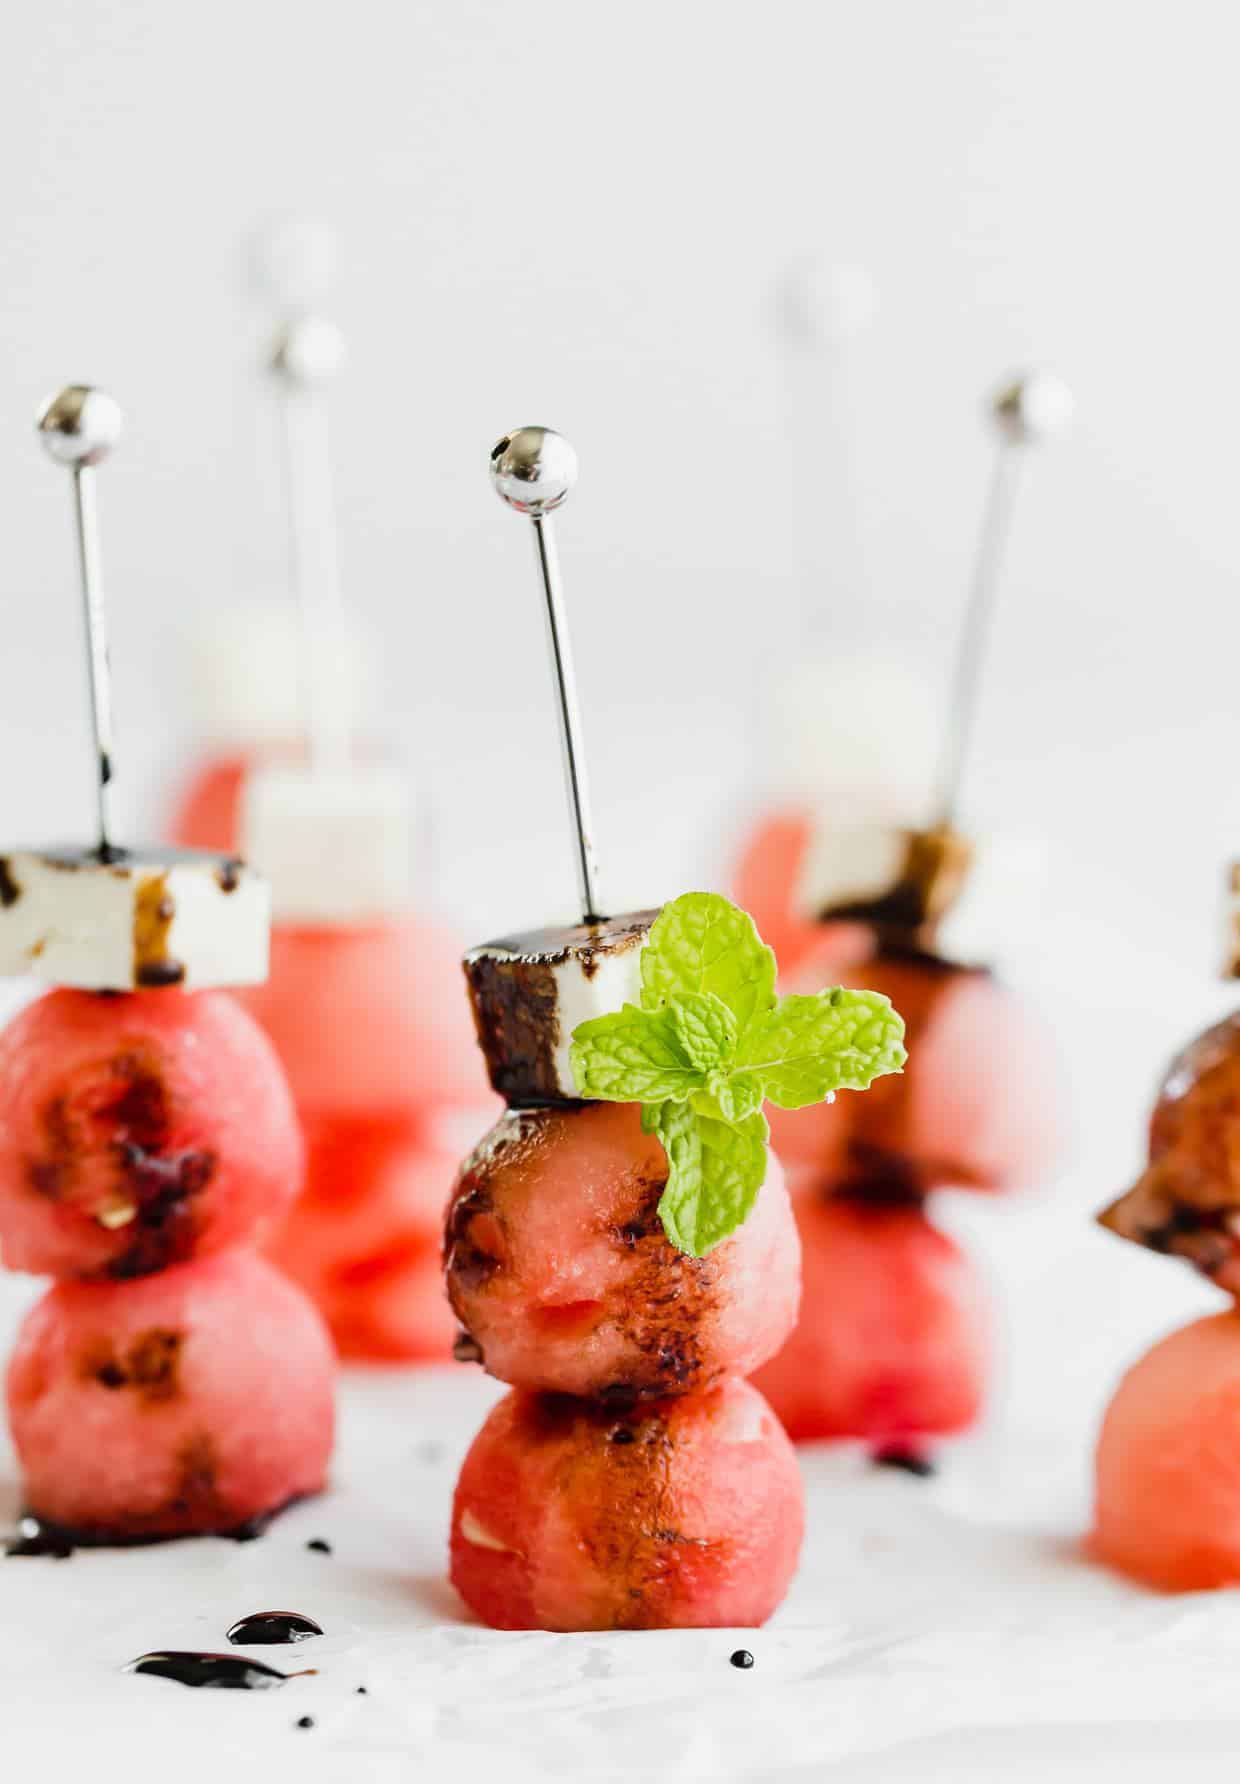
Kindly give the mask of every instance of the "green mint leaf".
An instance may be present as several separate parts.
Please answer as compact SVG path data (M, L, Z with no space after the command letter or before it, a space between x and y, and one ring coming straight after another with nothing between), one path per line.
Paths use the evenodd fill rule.
M681 1044L675 1022L668 1011L644 1011L628 1003L619 1011L583 1022L574 1029L570 1047L570 1065L579 1096L584 1098L625 1102L658 1103L683 1100L706 1083L704 1073L694 1065Z
M817 1102L839 1089L864 1089L878 1076L901 1070L907 1056L903 1044L904 1023L884 995L836 988L810 996L788 995L751 1025L743 1035L733 1062L732 1091L743 1086L750 1095L755 1090L781 1108L793 1109Z
M775 1000L775 956L761 941L750 917L720 895L692 892L664 906L641 953L641 1008L627 1003L621 1011L579 1024L571 1036L570 1059L577 1090L583 1098L639 1104L642 1131L659 1137L668 1159L668 1178L658 1209L670 1243L692 1256L703 1257L745 1222L765 1177L769 1128L761 1108L765 1099L790 1110L828 1098L838 1089L865 1089L877 1076L902 1069L904 1024L884 995L841 989Z
M711 1072L730 1060L736 1050L738 1039L737 1020L729 1008L714 992L675 994L667 1004L667 1013L686 1058L700 1071Z
M717 996L734 1015L741 1036L753 1020L775 1004L775 958L771 950L763 944L749 915L718 894L689 892L666 905L655 922L641 954L642 1004L647 1011L657 1010L673 998L708 993Z
M657 1130L669 1161L669 1177L658 1207L668 1239L680 1250L702 1258L740 1227L749 1215L765 1177L767 1125L760 1113L737 1125L701 1114L690 1104L665 1105Z
M705 1093L696 1093L692 1099L695 1107L701 1112L735 1123L741 1122L760 1110L765 1097L761 1084L751 1076L739 1075L734 1077L711 1077Z

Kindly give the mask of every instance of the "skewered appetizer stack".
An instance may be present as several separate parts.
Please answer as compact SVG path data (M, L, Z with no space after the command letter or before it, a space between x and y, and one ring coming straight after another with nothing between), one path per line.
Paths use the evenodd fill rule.
M349 637L341 591L327 452L325 394L344 358L340 334L324 316L299 310L281 323L269 357L286 433L293 611L301 632L302 734L301 745L214 767L179 816L179 839L196 843L220 817L218 794L235 800L240 848L272 884L274 918L269 976L245 1000L278 1049L304 1130L308 1157L305 1190L272 1242L269 1254L317 1301L342 1355L365 1360L448 1359L453 1332L438 1273L442 1198L456 1159L441 1134L448 1117L488 1100L459 993L458 944L443 928L416 913L411 882L413 813L402 776L358 751L349 678L341 674L342 642Z
M325 459L326 431L316 388L331 380L343 361L343 337L327 314L337 282L339 246L335 231L321 219L295 215L266 220L243 244L244 285L255 322L245 333L245 356L262 375L247 377L248 394L255 398L255 433L270 453L269 422L280 439L293 600L276 592L228 605L216 604L191 639L189 692L197 746L185 777L174 790L167 832L181 846L235 853L243 848L242 808L251 772L266 763L305 763L311 698L340 724L352 727L373 704L373 670L368 643L324 579L334 576L334 506L330 467ZM303 398L300 415L288 415L290 374ZM306 596L313 596L313 625L304 609ZM253 466L255 485L263 484L261 461ZM297 425L309 408L309 431Z
M1127 1373L1107 1410L1097 1446L1093 1551L1102 1561L1142 1582L1165 1590L1188 1591L1240 1584L1240 1317L1234 1301L1228 1310L1199 1319L1161 1341ZM1240 1014L1234 1014L1191 1041L1171 1063L1157 1097L1149 1127L1149 1164L1134 1186L1098 1216L1103 1226L1118 1236L1187 1263L1233 1298L1240 1294ZM1240 912L1233 909L1228 976L1240 978Z
M270 1242L270 1255L315 1298L343 1355L364 1360L448 1359L454 1329L443 1299L439 1265L443 1196L456 1160L441 1132L448 1116L487 1101L462 1003L453 941L436 927L411 914L409 809L402 785L391 774L352 767L337 773L309 768L266 768L252 777L247 797L247 853L271 878L275 916L270 977L245 994L245 1004L273 1042L289 1081L308 1147L305 1189Z
M761 1623L778 1606L795 1568L803 1524L802 1490L791 1446L761 1395L740 1379L776 1351L794 1322L799 1286L797 1239L781 1171L768 1148L763 1101L798 1107L902 1065L901 1024L885 998L858 990L776 1000L774 959L746 914L718 895L693 892L656 911L600 916L578 726L549 517L572 483L576 462L565 441L543 429L525 429L500 441L491 460L498 493L534 520L556 671L578 853L583 922L492 942L467 955L466 971L479 1041L507 1112L462 1165L447 1211L444 1258L448 1294L463 1331L457 1352L511 1385L467 1454L454 1499L451 1576L468 1605L492 1627L570 1630Z
M1036 1181L1052 1164L1059 1145L1061 1092L1053 1053L1040 1027L986 968L967 963L951 946L949 912L965 870L966 844L952 831L909 833L906 845L933 863L923 877L892 878L889 892L869 902L848 897L849 921L863 921L871 937L869 958L841 976L885 993L905 1015L911 1064L904 1076L880 1084L865 1100L842 1095L832 1106L772 1118L774 1144L789 1173L803 1244L805 1292L798 1330L757 1380L795 1439L860 1438L879 1459L928 1470L931 1440L969 1428L981 1411L990 1364L991 1320L986 1293L973 1263L927 1214L928 1197L948 1186L998 1194ZM806 990L837 970L837 938L827 935L821 964L810 955L786 982Z
M266 1225L292 1201L300 1182L303 1152L292 1101L270 1043L221 987L254 984L266 970L268 899L266 887L235 858L164 850L129 851L112 845L106 811L112 759L93 498L93 470L119 434L119 410L101 392L70 386L45 408L39 425L50 454L73 470L88 622L99 783L99 839L93 847L13 851L0 862L0 974L28 972L55 988L29 1005L0 1033L0 1247L6 1267L57 1278L21 1325L7 1378L8 1410L30 1515L79 1541L122 1542L209 1532L248 1533L289 1502L322 1488L332 1443L334 1361L326 1331L311 1303L252 1251Z
M977 847L956 828L954 810L980 667L981 638L993 599L1018 450L1052 430L1068 413L1067 395L1054 380L1027 378L1002 391L994 406L1000 448L957 675L933 825L922 826L788 818L779 834L778 860L787 874L780 932L785 937L784 984L802 993L837 976L885 992L906 1017L912 1066L867 1097L773 1119L774 1143L789 1173L801 1232L806 1290L797 1332L757 1380L795 1439L859 1437L879 1459L928 1472L930 1440L970 1427L982 1408L992 1346L988 1302L973 1264L927 1215L927 1197L944 1187L1000 1192L1037 1182L1058 1156L1063 1122L1061 1081L1053 1048L1038 1023L979 961L988 904L1010 909L1010 895L994 897L1005 867L1003 850ZM770 895L770 876L750 857L741 876Z

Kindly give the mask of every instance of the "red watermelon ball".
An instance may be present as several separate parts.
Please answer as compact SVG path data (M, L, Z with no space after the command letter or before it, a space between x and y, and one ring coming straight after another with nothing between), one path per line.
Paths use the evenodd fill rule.
M459 947L455 938L431 922L412 917L360 927L276 925L272 933L269 977L265 983L245 990L242 1000L273 1041L303 1118L331 1115L401 1117L433 1105L487 1107L490 1096L462 979Z
M980 1412L990 1362L991 1330L988 1302L976 1270L951 1239L934 1227L916 1203L886 1204L809 1192L795 1199L802 1244L803 1296L797 1328L777 1356L755 1378L794 1441L851 1437L869 1441L876 1449L967 1429Z
M187 1263L131 1283L59 1282L35 1305L20 1327L6 1382L9 1417L30 1513L93 1541L127 1541L235 1530L323 1487L332 1446L335 1360L323 1322L307 1299L266 1262L244 1250Z
M493 1628L565 1631L760 1625L779 1607L795 1571L804 1525L803 1489L793 1449L763 1397L746 1383L731 1380L703 1394L650 1403L624 1413L564 1396L512 1392L493 1410L466 1457L455 1495L451 1537L451 1578L472 1611Z
M1093 1554L1108 1565L1142 1583L1167 1591L1197 1591L1240 1584L1240 1315L1233 1309L1197 1320L1160 1342L1125 1375L1106 1413L1097 1445Z
M463 1327L479 1346L487 1372L517 1387L607 1398L613 1402L699 1391L729 1374L746 1375L773 1354L794 1325L799 1291L799 1246L782 1170L772 1154L754 1209L745 1224L702 1259L673 1247L656 1212L669 1169L659 1138L642 1132L638 1105L591 1103L570 1108L509 1111L463 1165L447 1211L444 1267L452 1306Z
M448 1361L457 1327L444 1292L441 1263L443 1208L457 1170L457 1157L430 1133L412 1124L327 1117L307 1124L307 1186L265 1248L268 1256L309 1294L326 1320L340 1355L359 1361Z
M1063 1152L1067 1120L1065 1082L1055 1044L1034 1012L986 971L959 967L933 956L879 955L847 970L846 983L885 994L905 1022L908 1059L902 1073L880 1077L863 1093L842 1090L834 1103L771 1113L772 1141L786 1162L811 1166L825 1174L896 1174L923 1192L946 1186L997 1192L1034 1187L1051 1173ZM789 989L812 992L835 981L837 963L829 952L801 964Z
M129 1279L248 1240L291 1202L301 1185L303 1146L288 1087L270 1043L228 993L162 989L114 996L59 988L29 1005L0 1034L0 1253L7 1268L63 1277Z

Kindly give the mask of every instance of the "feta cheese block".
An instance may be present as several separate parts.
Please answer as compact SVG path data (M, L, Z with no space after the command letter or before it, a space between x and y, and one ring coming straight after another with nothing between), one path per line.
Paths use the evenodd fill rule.
M340 771L317 772L305 766L275 764L257 769L248 777L242 801L241 835L244 853L271 883L273 913L278 922L311 925L361 925L407 912L411 898L411 810L407 788L401 775L383 766L352 766Z
M577 1100L580 1094L573 1079L569 1055L572 1032L579 1023L640 1002L640 954L659 911L653 908L584 925L544 929L486 943L467 954L464 963L477 1032L492 1086L513 1106L525 1106Z
M803 921L858 922L872 926L883 946L911 947L966 964L987 962L1034 929L1045 886L1044 851L1020 838L990 839L981 846L944 825L923 829L885 825L847 826L821 819L814 826L796 883L796 913Z
M193 990L261 983L267 972L270 902L267 884L239 860L211 853L157 847L133 850L112 849L104 861L96 850L77 848L14 851L0 857L0 977L30 973L46 983L87 990L127 991L174 985Z
M1228 871L1226 917L1226 952L1222 976L1228 978L1240 978L1240 862L1232 864Z

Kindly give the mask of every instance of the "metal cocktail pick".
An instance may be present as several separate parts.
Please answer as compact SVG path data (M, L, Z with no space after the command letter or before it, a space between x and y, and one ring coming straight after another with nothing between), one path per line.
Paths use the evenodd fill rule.
M502 437L490 452L491 481L506 504L532 519L544 595L549 645L557 686L567 793L576 838L578 879L583 923L601 922L602 918L576 683L565 617L551 514L565 499L577 477L577 456L571 445L553 430L529 426Z
M284 441L291 591L300 617L303 653L304 718L311 769L318 773L346 769L350 755L349 722L336 693L335 657L343 630L343 606L325 391L344 361L344 346L339 330L323 316L303 315L288 320L278 332L268 363L278 382Z
M950 714L939 765L935 811L937 825L950 829L954 818L961 778L976 712L981 669L1009 534L1023 450L1062 431L1069 423L1074 407L1070 390L1051 374L1031 374L1008 383L992 399L988 410L998 432L998 444L985 506L953 678Z
M97 770L98 854L105 863L113 856L109 811L113 766L111 692L99 547L94 471L120 438L124 418L118 404L103 391L84 385L67 385L41 408L35 424L49 457L72 471L76 531L84 611L90 697Z

